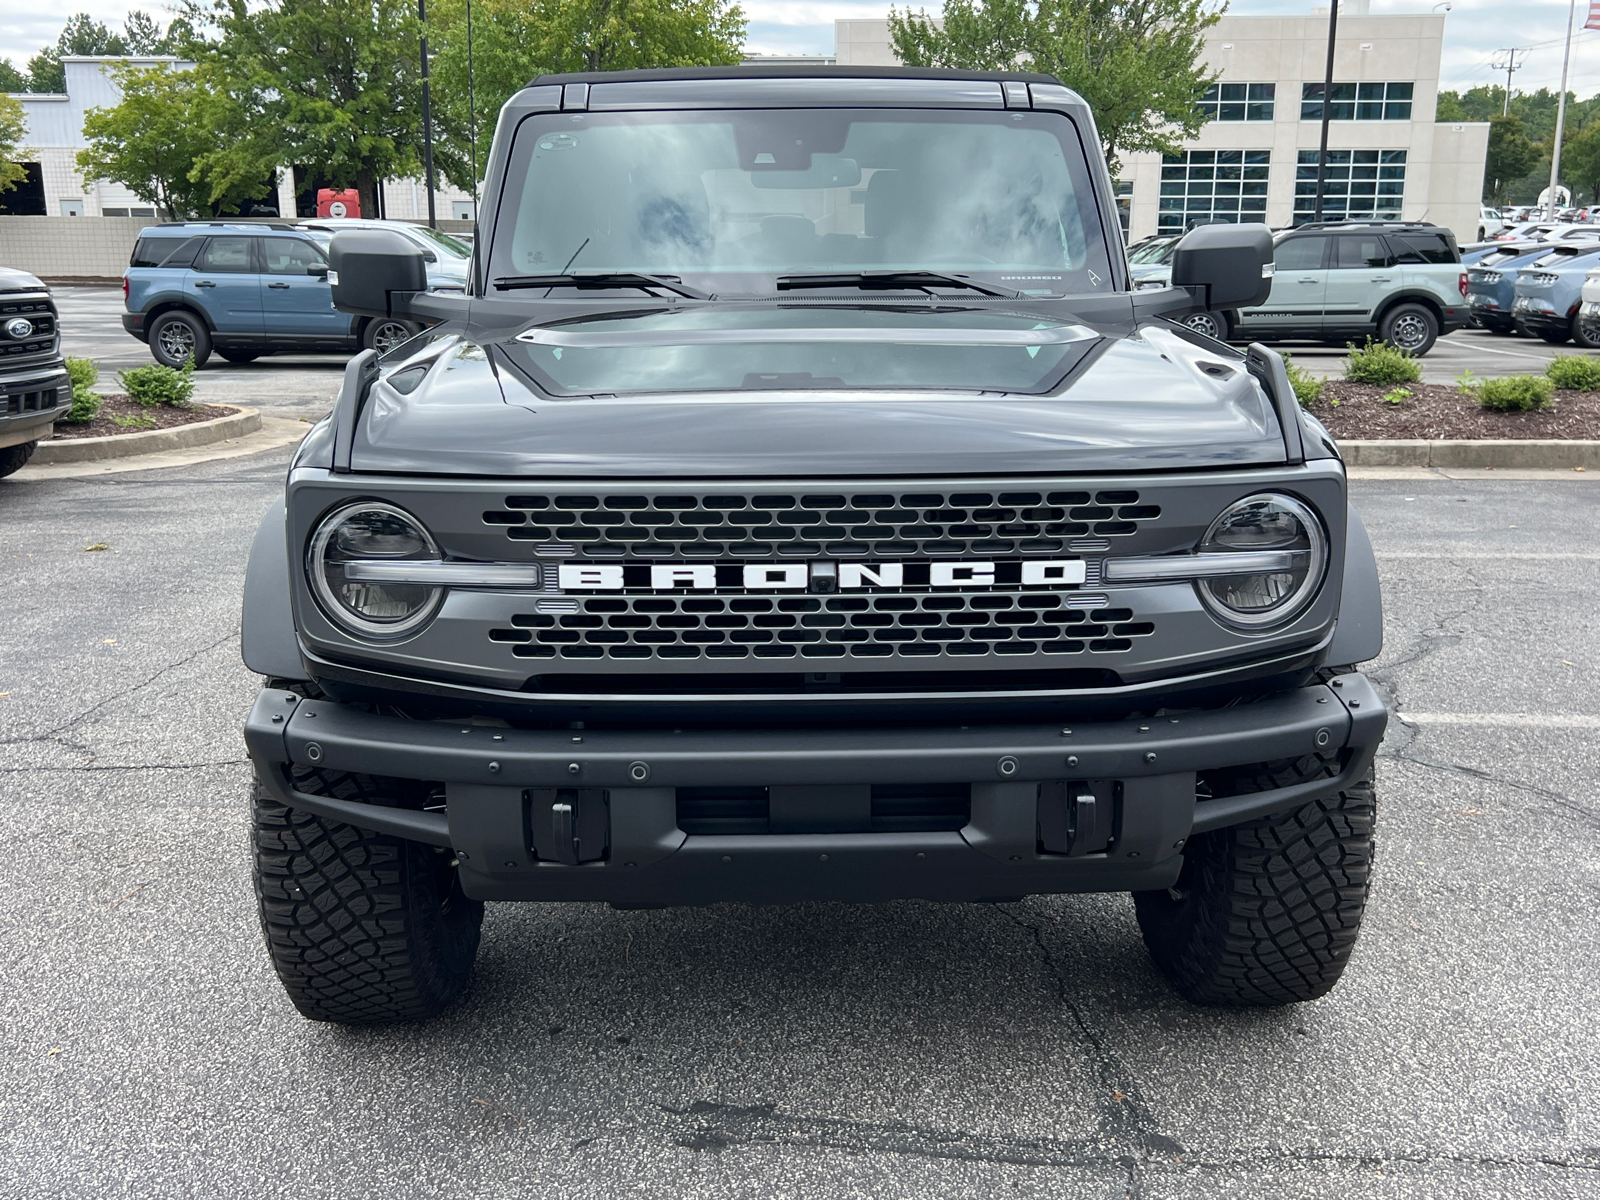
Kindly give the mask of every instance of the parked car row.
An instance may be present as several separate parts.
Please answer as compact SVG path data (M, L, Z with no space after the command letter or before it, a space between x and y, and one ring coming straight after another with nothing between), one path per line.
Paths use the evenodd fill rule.
M421 328L411 321L351 316L333 308L327 249L335 230L378 227L394 229L422 248L430 291L459 293L465 289L471 251L467 244L441 232L401 222L346 219L289 223L188 222L153 226L142 230L123 278L125 330L148 345L157 362L176 368L191 358L202 367L213 353L236 365L279 352L352 352L369 347L382 352L413 336Z

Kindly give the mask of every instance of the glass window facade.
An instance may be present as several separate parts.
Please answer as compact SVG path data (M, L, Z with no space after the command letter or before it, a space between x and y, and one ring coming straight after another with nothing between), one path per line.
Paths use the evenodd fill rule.
M1410 82L1333 83L1330 101L1330 121L1411 120L1414 83ZM1301 121L1322 121L1324 83L1302 83Z
M1323 221L1349 220L1400 219L1403 199L1407 154L1405 150L1329 150L1324 184ZM1314 220L1318 161L1318 150L1298 151L1293 220L1296 226Z
M1196 219L1233 223L1265 220L1270 152L1265 150L1196 150L1162 158L1158 223L1158 233L1181 233Z
M1274 119L1275 83L1217 83L1208 88L1199 101L1198 108L1209 120L1227 122L1270 121Z

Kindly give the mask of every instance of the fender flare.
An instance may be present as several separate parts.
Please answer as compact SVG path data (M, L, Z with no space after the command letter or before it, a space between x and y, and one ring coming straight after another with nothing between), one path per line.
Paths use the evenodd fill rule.
M1369 537L1354 507L1347 505L1347 530L1344 567L1339 614L1334 636L1325 661L1333 667L1352 666L1376 658L1381 652L1383 644L1383 615L1381 589L1377 566Z
M301 682L310 679L301 657L292 614L285 501L279 497L263 516L253 541L246 574L241 624L241 653L246 666L259 675Z

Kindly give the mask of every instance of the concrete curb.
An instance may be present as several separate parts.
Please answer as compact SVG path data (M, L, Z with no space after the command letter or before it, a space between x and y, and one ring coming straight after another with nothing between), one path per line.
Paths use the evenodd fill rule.
M260 411L239 407L237 412L227 416L176 427L114 436L41 442L31 459L36 464L80 463L175 451L238 438L260 430L262 421Z
M1600 440L1538 439L1424 440L1394 439L1390 440L1350 440L1337 443L1347 465L1355 467L1492 468L1521 469L1570 469L1579 467L1600 469Z

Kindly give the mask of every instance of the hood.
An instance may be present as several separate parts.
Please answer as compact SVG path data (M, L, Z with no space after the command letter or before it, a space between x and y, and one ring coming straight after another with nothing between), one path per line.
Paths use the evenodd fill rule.
M1284 447L1271 405L1238 354L1160 320L1112 332L1071 325L1037 334L1047 344L1031 361L1059 353L1065 374L1045 375L1042 393L940 390L929 386L856 390L834 385L785 390L783 373L766 377L776 385L724 390L552 397L535 386L525 344L509 338L483 345L446 333L414 357L391 366L374 386L351 452L354 471L510 477L851 477L1168 470L1281 463ZM914 344L893 346L896 355L920 353ZM1007 348L1020 359L1027 344Z
M29 291L42 290L45 286L39 278L27 272L12 268L0 267L0 292Z

